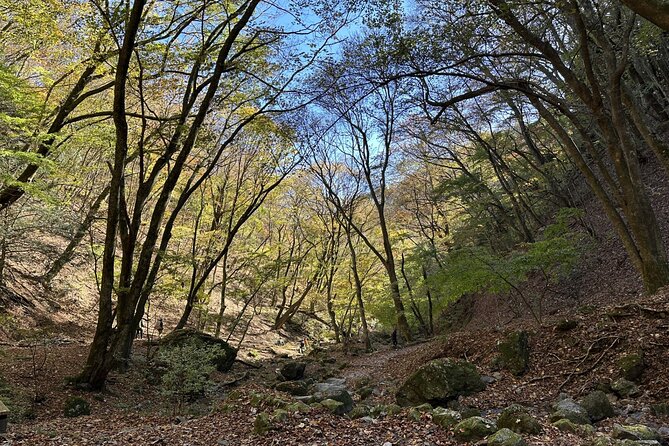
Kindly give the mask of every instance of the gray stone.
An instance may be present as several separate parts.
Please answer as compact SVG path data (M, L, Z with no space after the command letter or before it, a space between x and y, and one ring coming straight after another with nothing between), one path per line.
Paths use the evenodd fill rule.
M550 417L551 422L557 421L561 419L566 419L576 424L590 424L589 415L585 409L570 398L564 399L558 402L554 405L554 411Z
M323 400L330 399L341 402L343 404L335 412L340 415L349 412L353 407L353 400L346 388L340 385L324 382L326 383L316 383L314 386L314 392L310 402L322 402Z
M527 444L525 440L521 436L515 432L507 428L502 428L487 439L488 446L526 446Z
M598 421L612 417L615 415L613 406L604 392L600 391L595 391L590 393L579 402L579 403L587 412L592 421Z
M434 360L422 366L407 379L397 392L396 398L399 405L408 406L426 403L437 405L444 404L462 395L469 395L483 390L485 386L474 365L468 362L445 358Z

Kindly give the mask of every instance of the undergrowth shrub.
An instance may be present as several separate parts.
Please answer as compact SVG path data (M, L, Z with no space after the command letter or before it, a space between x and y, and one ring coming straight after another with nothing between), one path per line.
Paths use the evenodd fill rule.
M221 347L214 345L204 345L195 341L189 341L182 345L166 348L159 351L157 359L167 368L161 378L162 393L173 400L175 412L180 412L185 402L193 400L203 395L214 385L210 377L216 368L214 364L214 358L221 354Z

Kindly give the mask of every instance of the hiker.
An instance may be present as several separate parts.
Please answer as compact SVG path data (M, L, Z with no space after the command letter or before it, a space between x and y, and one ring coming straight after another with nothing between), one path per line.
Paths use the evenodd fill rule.
M397 348L398 344L397 329L395 327L391 335L392 345L393 343L393 348Z
M136 335L135 338L138 339L143 339L143 327L144 329L143 318L142 320L141 318L140 323L136 331Z
M162 333L164 328L163 321L162 317L158 319L158 321L156 322L155 329L157 330L159 337Z
M301 355L303 355L305 351L305 341L303 337L300 341L299 348L298 350Z

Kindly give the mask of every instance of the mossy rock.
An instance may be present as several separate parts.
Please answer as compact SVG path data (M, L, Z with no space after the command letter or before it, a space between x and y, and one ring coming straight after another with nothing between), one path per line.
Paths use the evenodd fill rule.
M559 431L565 432L572 433L584 436L594 434L595 430L593 426L585 424L576 424L567 419L561 419L552 423Z
M360 389L357 392L360 398L360 400L364 400L368 398L372 395L374 391L374 387L364 387Z
M527 446L526 441L517 433L507 428L503 428L498 431L490 436L487 440L487 446Z
M635 425L626 425L614 424L612 437L617 439L626 440L651 440L660 441L660 435L653 429L647 426L639 424Z
M64 416L72 418L86 415L90 415L90 405L84 398L73 396L68 398L65 402L64 409Z
M275 421L281 422L286 420L287 419L289 414L287 410L281 409L277 409L273 412L272 416L272 420Z
M416 410L422 413L432 412L433 408L432 405L428 403L425 403L414 407Z
M212 360L218 371L225 372L230 370L236 358L238 350L223 340L202 332L190 328L186 328L173 331L165 336L160 342L161 346L170 347L182 346L191 342L205 346L218 346L221 348L220 353Z
M284 392L294 396L304 396L308 395L309 387L306 382L302 381L285 381L277 384L275 387L276 390Z
M581 406L571 399L567 398L557 402L554 406L554 411L549 418L552 423L561 419L566 419L576 424L582 424L580 425L590 424L590 419L586 410Z
M565 319L558 321L555 326L555 331L560 332L565 332L570 331L578 327L578 321L574 319Z
M625 355L618 359L618 367L621 376L629 381L638 382L642 375L646 367L646 365L643 352L637 352Z
M499 355L497 361L500 366L510 372L515 376L519 376L525 373L528 367L530 355L529 336L526 331L521 330L510 333L503 342L498 345L498 349Z
M291 412L296 412L305 413L310 411L311 409L309 405L303 402L299 401L293 403L291 403L286 406L285 409Z
M357 419L369 416L371 415L371 410L369 406L361 405L357 405L346 415L351 419Z
M449 429L461 421L462 421L462 415L458 412L454 410L446 408L438 407L432 411L432 419L434 423L440 426L445 429Z
M412 409L411 407L407 413L407 417L412 420L416 421L420 421L422 418L422 414L425 412L421 412L414 407Z
M618 395L624 398L640 396L641 392L638 386L633 382L624 378L620 378L615 381L611 383L611 389Z
M499 416L497 423L498 428L507 428L514 432L519 433L537 434L541 432L542 428L538 421L531 415L529 413L525 407L517 404L513 404L504 409Z
M579 403L587 412L592 421L598 421L615 416L614 409L606 394L601 391L594 391L585 396Z
M454 435L457 440L464 441L478 441L496 432L497 428L494 422L482 417L472 417L459 422L453 429Z
M446 358L431 361L421 367L408 378L398 391L396 395L397 403L403 406L408 406L426 403L434 405L442 405L462 395L469 395L483 390L485 386L474 365L468 362Z
M651 413L656 416L669 416L669 403L664 403L651 404Z
M325 399L320 402L321 405L326 408L330 411L336 414L342 414L344 413L343 408L344 404L343 402L332 399Z
M271 419L269 415L264 412L260 412L256 417L254 421L254 433L258 435L265 435L273 427Z

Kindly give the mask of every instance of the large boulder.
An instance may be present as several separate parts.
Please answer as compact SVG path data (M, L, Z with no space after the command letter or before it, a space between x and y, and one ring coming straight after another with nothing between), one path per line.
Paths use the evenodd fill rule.
M497 364L510 372L516 376L520 376L527 370L529 363L530 350L529 343L529 336L527 332L522 330L510 333L503 342L498 345L498 349L499 355L496 360Z
M513 404L504 409L500 414L497 421L498 428L507 428L514 432L519 433L537 434L541 432L542 428L538 421L531 415L525 407L517 404Z
M462 395L469 395L483 390L485 386L474 365L468 362L446 358L434 360L422 366L408 378L396 393L397 403L403 406L410 406L425 403L430 403L434 405L442 405Z
M313 388L314 392L310 398L310 402L321 402L328 399L340 402L343 404L337 407L335 411L336 414L341 415L350 412L353 408L354 403L350 394L343 385L336 383L316 383Z
M494 422L485 418L479 417L472 417L459 422L453 429L454 435L457 440L464 441L478 441L496 432L496 426Z
M285 381L277 384L275 387L276 390L284 392L294 396L304 396L308 395L309 389L308 384L304 381Z
M303 378L306 367L306 363L297 361L289 361L282 365L280 369L280 373L283 378L289 381L299 380Z
M614 409L606 394L601 391L594 391L583 398L579 403L587 412L592 421L598 421L615 416Z
M567 398L556 403L553 408L554 410L550 417L551 423L562 419L566 419L576 424L582 424L580 425L590 424L590 419L588 413L581 405L577 404L574 400Z
M216 355L213 361L218 371L225 372L230 370L236 358L237 353L237 349L231 346L225 341L205 333L189 328L175 330L165 336L160 342L161 346L170 347L182 346L189 343L198 344L204 346L220 346L220 354Z

